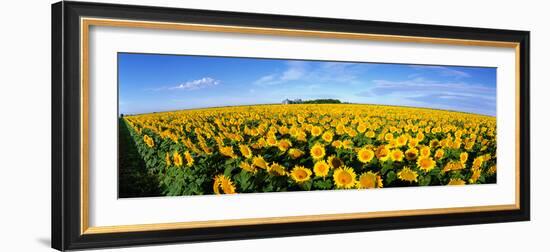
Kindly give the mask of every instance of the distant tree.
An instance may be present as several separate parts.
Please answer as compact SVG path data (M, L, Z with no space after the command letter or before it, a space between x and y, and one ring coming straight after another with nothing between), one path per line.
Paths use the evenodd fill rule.
M296 99L292 100L286 99L284 100L283 100L282 104L340 104L342 103L340 100L336 99L322 99L306 100Z
M340 100L336 99L316 99L314 100L310 100L304 101L301 103L308 104L338 104L342 103Z

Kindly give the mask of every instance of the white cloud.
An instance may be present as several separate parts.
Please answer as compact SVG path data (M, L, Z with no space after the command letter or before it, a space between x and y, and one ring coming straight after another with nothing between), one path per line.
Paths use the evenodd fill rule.
M477 113L491 115L495 115L496 111L496 88L482 85L456 81L454 82L440 82L418 77L416 78L399 81L381 80L376 80L372 81L372 86L365 90L356 94L363 102L413 106L447 109Z
M218 85L221 81L214 79L210 77L203 77L203 78L186 82L174 87L168 88L171 89L191 90L195 90Z
M263 76L258 79L254 82L254 84L259 85L269 85L273 84L276 80L277 76L276 74L271 74L269 75Z
M296 80L301 78L304 74L304 70L302 69L290 68L284 72L280 78L281 80L285 81L292 80Z
M323 63L304 61L290 61L286 63L287 68L282 71L277 72L262 76L255 81L254 82L255 85L265 86L283 84L293 81L300 81L305 84L312 83L335 82L353 84L357 83L358 74L368 68L368 66L355 63L337 62L321 62Z
M368 90L370 92L379 95L383 95L395 93L399 93L411 95L416 93L429 94L435 93L446 96L471 97L490 99L494 100L495 98L496 89L494 88L480 85L470 84L463 82L439 82L430 80L423 78L415 78L411 80L399 81L377 80L373 80L374 86Z
M411 65L412 68L422 70L428 70L437 71L440 75L445 76L459 78L467 78L471 77L471 75L465 72L454 69L448 67L440 66L429 66Z
M296 61L290 61L288 62L287 63L288 69L281 75L280 79L283 81L297 80L301 78L307 73L307 69L308 65L306 62Z
M307 62L297 61L286 61L287 68L282 72L278 73L274 73L267 75L261 77L254 82L254 84L262 86L281 84L290 81L303 79L307 73L307 69L308 65Z

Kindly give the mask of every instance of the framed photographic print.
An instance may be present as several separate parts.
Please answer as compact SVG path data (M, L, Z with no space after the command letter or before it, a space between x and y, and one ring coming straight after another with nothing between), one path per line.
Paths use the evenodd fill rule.
M529 220L529 31L519 31L214 11L63 1L52 6L52 248L63 250L161 243L239 239Z

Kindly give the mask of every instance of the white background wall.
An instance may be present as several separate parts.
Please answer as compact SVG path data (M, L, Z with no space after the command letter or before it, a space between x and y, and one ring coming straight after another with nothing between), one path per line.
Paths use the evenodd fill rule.
M326 251L366 250L371 251L401 250L416 251L479 251L518 250L543 251L549 248L546 239L550 220L550 201L547 195L550 191L550 168L547 161L550 138L547 132L550 82L547 59L550 55L550 26L546 24L548 20L548 7L544 1L440 1L436 0L394 1L307 1L303 0L251 1L240 0L222 1L200 0L179 1L173 0L122 0L117 2L160 5L205 9L359 19L527 30L531 30L532 144L532 221L528 222L432 228L285 238L125 248L117 251L209 251L213 250L234 251L294 251L303 250ZM28 1L4 1L0 10L0 230L0 251L49 251L50 229L50 5L50 0Z

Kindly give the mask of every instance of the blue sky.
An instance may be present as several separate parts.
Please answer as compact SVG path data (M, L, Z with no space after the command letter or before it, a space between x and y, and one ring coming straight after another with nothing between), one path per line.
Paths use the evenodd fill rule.
M118 53L119 79L119 113L130 114L156 112L172 110L220 106L278 103L285 99L308 99L331 98L338 99L344 102L412 106L454 110L496 116L496 68L392 64L364 63L244 58L195 56Z

